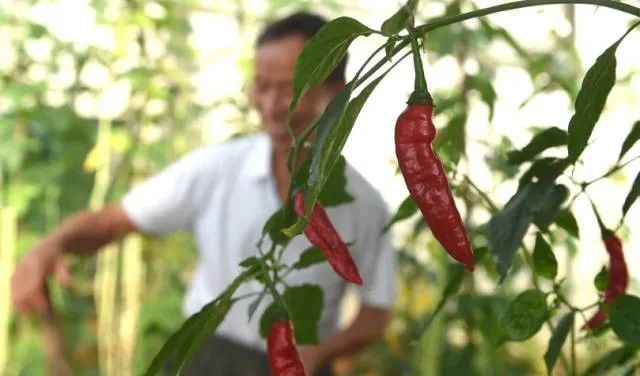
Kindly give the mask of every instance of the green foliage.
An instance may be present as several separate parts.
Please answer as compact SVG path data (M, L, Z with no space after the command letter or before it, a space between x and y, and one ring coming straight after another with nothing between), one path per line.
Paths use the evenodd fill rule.
M318 342L317 325L321 315L323 303L323 293L321 288L315 285L306 284L304 285L288 287L282 296L290 316L294 329L295 339L298 344L314 344ZM265 310L260 321L260 333L263 337L267 337L273 313L277 309L274 303Z
M542 236L543 235L537 233L535 247L533 252L534 268L537 275L551 280L555 279L557 272L557 262L550 246Z
M527 290L516 297L509 306L502 320L504 325L503 332L505 339L512 341L523 341L530 338L538 332L547 318L548 313L545 294L538 290Z
M568 131L568 142L569 158L572 162L576 161L586 146L592 132L604 108L608 96L615 83L616 75L616 58L615 54L618 47L622 41L630 31L639 24L634 24L625 35L608 48L604 53L599 56L593 66L587 71L575 103L575 113L569 122Z
M550 337L547 351L544 356L545 363L549 375L553 370L554 366L559 356L563 346L569 334L573 327L575 316L574 312L570 312L561 318L551 337Z
M640 298L630 295L624 295L615 299L611 305L610 318L611 327L615 334L622 340L632 345L636 346L640 345Z

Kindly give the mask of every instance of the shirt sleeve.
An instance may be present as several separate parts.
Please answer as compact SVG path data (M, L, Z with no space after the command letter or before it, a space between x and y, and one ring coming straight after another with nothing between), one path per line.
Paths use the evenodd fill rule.
M360 253L360 273L363 278L363 285L357 289L363 304L384 307L389 307L394 304L396 296L396 254L391 241L391 232L381 233L389 218L388 212L381 199L377 205L368 205L364 208L365 212L361 216L361 230L360 245L356 244Z
M122 204L125 211L133 222L142 231L149 234L158 234L186 230L190 228L198 214L198 202L202 203L207 190L211 189L211 184L216 180L212 175L215 170L211 165L216 162L213 154L205 152L205 149L198 149L182 158L147 180L136 186L123 197Z

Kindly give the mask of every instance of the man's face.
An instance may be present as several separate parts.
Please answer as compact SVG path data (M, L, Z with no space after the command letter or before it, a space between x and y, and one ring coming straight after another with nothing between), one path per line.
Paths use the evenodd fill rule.
M295 63L304 46L306 39L300 35L291 35L262 44L257 48L255 60L255 75L250 94L250 101L260 115L263 127L270 137L274 148L280 151L287 151L292 143L286 124L286 117L292 97L292 87ZM301 99L291 119L291 125L297 135L301 134L319 115L341 87L341 85L327 83L311 89Z

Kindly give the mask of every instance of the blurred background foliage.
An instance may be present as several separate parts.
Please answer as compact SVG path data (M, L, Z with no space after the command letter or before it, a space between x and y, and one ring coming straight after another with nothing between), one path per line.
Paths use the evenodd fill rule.
M257 130L259 126L244 93L250 78L254 36L264 22L293 10L312 9L332 17L346 13L358 18L371 4L330 1L184 1L94 0L24 1L0 1L0 206L2 213L0 244L0 337L0 375L41 375L51 366L47 348L57 345L42 334L48 324L34 318L19 317L9 312L8 279L14 263L65 216L88 207L97 208L118 198L136 183L195 147ZM548 332L523 343L499 345L499 319L512 297L530 283L530 275L517 273L522 260L516 260L514 276L495 290L496 273L485 252L479 278L462 280L416 217L398 227L399 263L399 297L386 338L355 358L336 361L336 369L345 374L381 375L442 374L520 375L545 373L542 357ZM155 239L128 240L98 258L71 258L75 282L70 292L51 284L62 348L74 375L128 375L142 372L167 338L182 323L181 305L183 291L197 254L187 233ZM462 199L466 221L472 223L474 244L486 244L482 225L493 211L486 197L501 189L497 183L517 177L520 166L509 164L506 154L515 148L511 139L492 129L481 139L470 138L467 122L471 106L484 105L490 122L499 96L493 84L498 65L519 67L529 73L535 95L560 92L573 103L583 69L573 45L573 33L548 33L548 44L541 50L522 45L518 38L488 19L442 28L428 37L429 65L453 58L459 62L460 79L455 85L436 91L441 129L437 147L445 162L456 171L452 178L456 196ZM470 149L479 150L494 179L493 191L485 192L466 183L464 164ZM439 6L440 14L418 11L424 18L467 11L478 6L471 0L431 1ZM555 250L566 250L569 259L576 252L576 234L554 230L551 240ZM612 348L614 340L602 340L596 346L585 341L580 357L590 360ZM225 81L228 66L239 67L241 86ZM216 39L218 25L228 25L236 32ZM573 28L573 8L565 7L560 14ZM201 83L213 81L220 85L214 92ZM500 47L503 58L485 52ZM446 300L459 290L458 298Z

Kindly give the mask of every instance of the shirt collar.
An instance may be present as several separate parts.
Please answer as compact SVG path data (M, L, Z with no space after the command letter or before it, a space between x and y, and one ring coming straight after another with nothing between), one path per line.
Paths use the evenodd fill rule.
M272 149L271 142L267 134L262 133L257 136L256 141L247 158L245 166L249 176L252 180L263 181L271 177L271 169Z

